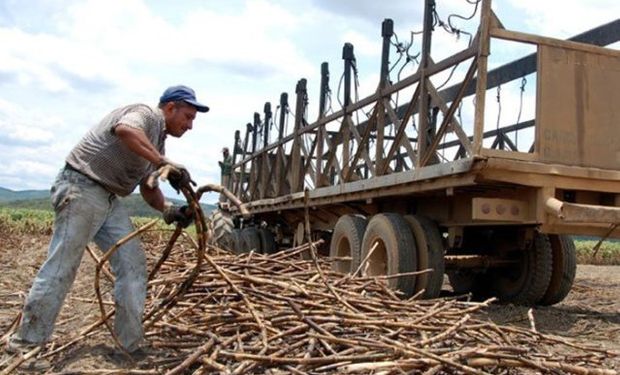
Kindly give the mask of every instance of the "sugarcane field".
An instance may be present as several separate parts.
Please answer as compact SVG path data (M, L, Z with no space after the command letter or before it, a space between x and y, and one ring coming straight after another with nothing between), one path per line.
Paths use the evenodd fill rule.
M95 108L88 95L111 90L111 85L82 71L91 55L108 62L95 76L116 76L136 86L154 87L154 65L164 64L167 79L182 68L217 71L212 93L201 83L166 87L157 106L130 104L105 114L72 148L47 130L13 131L0 138L0 151L10 159L19 150L24 156L1 173L0 210L0 375L17 374L547 374L620 375L620 34L619 5L603 0L601 5L545 3L567 17L543 17L534 10L545 5L505 0L418 0L411 20L403 2L386 3L307 0L302 5L270 0L180 5L188 14L183 19L171 6L132 0L126 5L68 1L67 10L40 4L55 15L19 18L18 3L4 5L10 16L0 18L0 38L11 33L2 23L23 25L5 56L16 76L9 85L36 85L54 93L54 104L83 88L82 113ZM37 40L43 62L60 43L26 33L60 19L74 20L73 40L90 41L65 70L55 63L44 69L19 60L27 42ZM143 49L156 50L147 40L156 39L171 48L170 55L132 71L106 59L127 47L128 56L140 60ZM48 156L69 151L50 190L36 190L38 174L53 175ZM0 91L0 130L23 112ZM22 124L35 119L71 134L55 108L45 116L27 112ZM106 26L106 18L137 21L125 29ZM18 174L32 171L32 181L22 183ZM307 63L320 55L329 55L313 68ZM274 88L286 71L288 87ZM218 162L213 144L224 140ZM376 23L387 8L397 14ZM260 34L268 19L274 33ZM54 31L61 34L72 28L63 23ZM210 30L207 44L196 38ZM335 39L343 49L330 50Z

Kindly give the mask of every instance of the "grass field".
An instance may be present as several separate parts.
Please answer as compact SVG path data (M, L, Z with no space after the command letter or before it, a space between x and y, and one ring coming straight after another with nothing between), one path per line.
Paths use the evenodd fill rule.
M53 211L45 210L14 208L0 207L0 228L10 233L37 234L51 234L54 216ZM138 227L152 221L154 217L133 217L132 219L134 226ZM168 227L161 221L161 228Z
M620 265L620 242L615 240L608 240L603 242L595 254L594 248L599 241L591 240L576 240L575 243L577 251L577 263L582 264L609 265Z
M0 207L0 228L8 232L13 232L27 234L52 234L53 213L45 210L23 209ZM613 265L620 265L620 241L610 240L603 241L595 256L594 248L599 241L593 240L575 240L577 252L577 263L582 264ZM134 217L132 219L136 227L143 225L152 220L152 218L144 217ZM161 228L171 229L162 222Z

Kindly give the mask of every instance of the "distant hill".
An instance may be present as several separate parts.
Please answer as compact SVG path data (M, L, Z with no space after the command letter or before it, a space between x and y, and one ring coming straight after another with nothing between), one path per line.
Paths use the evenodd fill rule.
M49 190L31 190L15 191L8 189L0 187L0 203L18 200L26 200L33 199L48 198L50 194Z
M0 207L23 208L45 210L51 211L50 194L49 190L33 190L15 191L0 187ZM158 216L161 214L146 204L139 194L133 194L127 197L120 198L128 209L131 216L136 216L151 217ZM206 215L216 208L215 205L207 204L201 204ZM186 204L182 200L166 198L176 204Z

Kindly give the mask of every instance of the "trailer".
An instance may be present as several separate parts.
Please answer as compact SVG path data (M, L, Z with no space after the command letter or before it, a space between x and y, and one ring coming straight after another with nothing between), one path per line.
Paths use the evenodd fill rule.
M322 252L334 259L334 270L372 276L385 275L390 287L400 290L404 296L438 297L446 274L454 291L480 298L496 296L500 301L526 305L552 305L564 299L571 289L576 269L575 247L571 235L581 235L620 238L620 51L604 47L620 40L620 18L565 41L506 29L492 9L490 0L477 1L477 27L467 47L435 62L431 49L434 34L440 26L434 0L426 0L418 68L411 74L396 80L390 61L408 46L394 42L394 23L387 18L381 26L382 52L379 81L375 92L359 100L355 94L356 64L353 46L346 43L343 49L344 71L340 85L344 93L341 109L329 111L330 89L328 65L322 64L318 117L312 124L307 119L308 92L305 78L297 82L294 107L289 107L287 93L282 93L275 117L269 102L247 127L243 140L239 131L235 134L233 175L227 188L240 200L251 217L223 204L213 217L215 242L234 251L254 250L269 253L310 240L326 239ZM499 92L511 82L521 85L521 101L527 80L536 87L530 100L535 116L521 120L521 110L513 123L489 116L488 106L501 104ZM497 40L529 45L536 52L493 69L488 69L492 43ZM291 134L285 134L286 115L294 112ZM457 83L445 88L438 84L446 78ZM462 116L461 109L466 101L472 115Z

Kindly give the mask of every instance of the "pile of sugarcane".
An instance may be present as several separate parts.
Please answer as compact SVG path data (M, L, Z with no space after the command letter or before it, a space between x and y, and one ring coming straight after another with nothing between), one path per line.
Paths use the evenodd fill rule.
M615 354L602 350L583 347L560 338L543 335L535 330L501 326L474 318L474 314L491 302L475 303L453 299L422 300L402 298L386 287L385 278L352 277L331 271L327 262L316 259L304 261L299 254L310 251L310 245L296 249L272 255L250 253L237 256L226 254L209 256L215 267L206 265L191 287L167 314L149 327L147 335L154 348L166 348L167 357L155 362L163 372L178 374L187 372L258 373L278 369L286 373L448 373L503 373L506 369L521 374L525 368L537 372L559 372L583 374L614 374L615 370L605 370L605 360ZM179 259L163 265L158 279L151 282L152 298L150 302L151 309L156 309L165 298L155 296L156 287L182 280L187 269Z
M531 329L501 326L474 317L490 302L478 303L456 298L430 300L404 299L388 288L385 277L353 277L331 271L328 260L301 256L312 252L311 244L272 255L250 253L235 255L211 248L203 254L204 260L193 282L180 294L179 289L195 267L194 252L184 246L171 252L159 266L159 272L150 280L145 322L146 336L151 348L148 358L134 363L128 372L181 374L190 373L284 373L303 374L326 373L394 374L409 373L459 373L468 374L533 372L538 373L615 374L615 370L605 368L610 360L619 358L612 352L580 345L562 338L545 335ZM83 331L77 339L62 340L34 355L60 359L71 345L95 332L102 337L110 333L94 327L102 327L101 320ZM105 316L113 315L111 310L105 312ZM102 373L114 371L101 369Z

